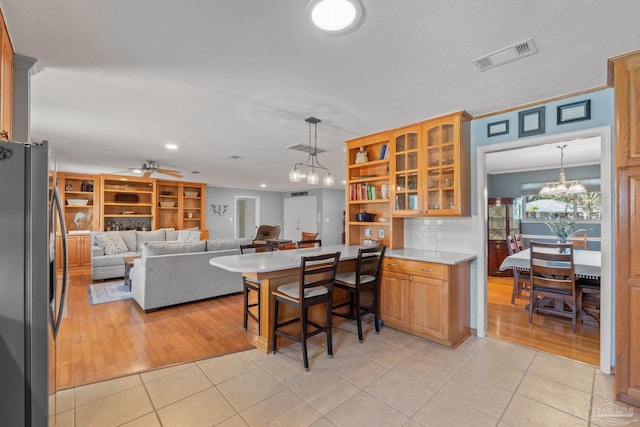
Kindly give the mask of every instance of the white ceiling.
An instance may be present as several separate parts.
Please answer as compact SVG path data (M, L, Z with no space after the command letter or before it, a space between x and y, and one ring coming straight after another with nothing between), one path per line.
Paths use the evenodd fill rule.
M363 1L367 16L358 31L342 36L324 35L310 25L305 15L305 0L191 0L186 2L159 0L58 0L0 0L16 53L38 58L41 71L32 78L32 140L48 139L57 150L59 169L82 172L121 172L148 159L158 161L161 167L180 170L188 179L225 187L256 188L263 182L268 190L282 191L306 188L306 183L290 184L286 176L294 163L306 159L306 154L285 149L289 145L308 142L307 116L315 116L323 121L318 126L318 147L327 150L318 160L332 170L338 183L345 178L344 140L464 109L474 116L606 85L608 58L640 49L640 3L636 0L483 0L471 1L417 0ZM532 36L539 53L482 73L470 62L476 58ZM162 146L170 141L179 145L178 152L167 152ZM557 151L550 162L558 164Z

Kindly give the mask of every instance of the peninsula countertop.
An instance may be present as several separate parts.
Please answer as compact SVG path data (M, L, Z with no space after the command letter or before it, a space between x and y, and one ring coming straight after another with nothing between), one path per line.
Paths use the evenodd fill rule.
M249 273L269 272L296 268L300 266L300 257L304 255L313 255L341 251L340 260L356 259L360 245L330 245L319 248L312 248L238 255L232 255L213 258L209 261L211 265L234 272ZM385 257L405 259L438 263L450 265L454 265L476 259L478 255L472 254L414 249L386 250Z

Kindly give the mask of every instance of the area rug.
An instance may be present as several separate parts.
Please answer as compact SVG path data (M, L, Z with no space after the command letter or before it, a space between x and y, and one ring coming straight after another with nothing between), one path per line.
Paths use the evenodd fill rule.
M131 299L132 297L129 287L125 285L123 281L119 281L115 282L92 284L88 285L89 305L93 305L105 303L122 300Z

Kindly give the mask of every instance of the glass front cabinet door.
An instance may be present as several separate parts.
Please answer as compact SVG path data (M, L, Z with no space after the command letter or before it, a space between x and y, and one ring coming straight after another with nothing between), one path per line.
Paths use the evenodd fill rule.
M393 150L394 155L391 161L392 176L394 184L392 187L392 210L394 215L407 216L415 216L423 211L419 188L420 176L419 166L420 160L420 125L417 125L399 130L392 136Z
M470 163L468 131L468 125L469 117L464 113L457 113L440 118L424 122L422 131L426 155L420 169L425 171L422 185L425 189L425 204L424 208L427 216L465 216L470 214Z

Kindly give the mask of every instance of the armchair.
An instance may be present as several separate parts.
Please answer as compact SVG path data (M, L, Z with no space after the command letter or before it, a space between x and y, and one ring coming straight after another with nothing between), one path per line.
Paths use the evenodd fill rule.
M281 230L279 225L260 225L252 242L253 244L260 243L266 243L267 240L272 239L278 239L280 234L280 230Z

